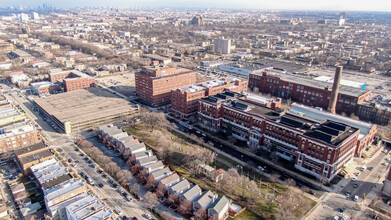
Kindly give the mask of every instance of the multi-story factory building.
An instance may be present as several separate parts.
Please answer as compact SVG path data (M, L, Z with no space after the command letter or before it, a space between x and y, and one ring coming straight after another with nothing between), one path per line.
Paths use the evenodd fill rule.
M332 83L286 74L271 73L265 72L255 72L249 75L249 88L252 90L257 90L260 92L269 94L287 99L291 99L292 101L305 104L311 106L320 107L324 109L328 108L330 97L332 93ZM341 85L339 91L336 106L336 112L341 113L343 112L347 114L355 113L359 105L369 98L370 94L370 91L364 89Z
M372 141L376 132L376 125L372 125L364 123L357 128L349 119L343 117L335 119L335 114L327 113L321 117L318 114L314 119L306 117L302 114L296 114L271 108L263 103L260 103L261 98L247 97L242 97L238 94L230 92L226 92L200 99L198 114L198 124L202 127L214 132L227 132L239 140L246 141L249 146L253 148L262 149L266 152L274 153L280 157L294 163L295 168L301 171L309 174L323 181L329 181L342 170L343 166L350 162L355 154L359 154L362 149L358 147L360 144L360 140L364 140L368 145ZM365 127L364 135L360 132L360 127ZM330 116L331 119L326 118Z

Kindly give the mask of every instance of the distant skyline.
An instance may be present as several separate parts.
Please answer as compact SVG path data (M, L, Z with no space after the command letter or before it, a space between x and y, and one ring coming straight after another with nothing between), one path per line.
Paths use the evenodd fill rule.
M22 6L35 7L40 6L44 3L50 4L54 7L63 8L70 8L91 6L92 7L118 7L123 8L140 7L159 8L163 7L172 8L199 8L252 9L292 10L319 10L342 11L376 11L391 12L391 0L374 0L368 1L346 0L328 0L324 1L308 0L274 0L270 1L254 0L109 0L66 0L68 1L60 0L0 0L0 7L7 7L12 6L17 7Z

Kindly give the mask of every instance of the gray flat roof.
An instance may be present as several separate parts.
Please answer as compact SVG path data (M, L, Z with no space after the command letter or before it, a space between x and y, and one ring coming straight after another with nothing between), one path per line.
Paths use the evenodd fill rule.
M321 81L316 80L309 78L302 77L294 75L288 74L271 73L268 75L272 76L281 77L283 81L285 81L313 88L321 89L323 90L326 88L332 88L332 83ZM341 94L350 96L355 97L359 97L369 92L371 92L370 91L358 88L346 86L344 85L340 85L339 89L339 93ZM256 75L261 75L264 73L260 72L258 73L253 73Z
M42 108L49 114L53 116L63 123L69 121L72 123L80 123L101 118L109 117L118 114L125 114L131 111L136 110L136 106L125 100L103 89L92 87L87 89L81 89L59 94L53 95L43 98L34 99L34 102Z

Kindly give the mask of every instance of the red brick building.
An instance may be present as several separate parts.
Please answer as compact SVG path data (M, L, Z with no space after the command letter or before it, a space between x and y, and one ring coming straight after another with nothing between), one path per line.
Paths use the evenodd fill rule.
M171 90L186 86L193 85L196 81L196 73L192 70L181 68L170 67L160 65L162 66L153 66L143 67L141 71L136 73L135 77L136 87L136 92L141 98L144 103L155 107L165 105L170 103L171 99Z
M87 88L95 86L95 79L92 77L79 71L75 70L71 70L69 71L65 71L49 73L49 77L51 82L53 83L62 82L65 90L66 92L79 89Z
M318 81L307 78L294 76L292 75L263 72L261 73L253 73L249 75L249 88L254 91L257 90L260 92L269 94L287 99L291 99L292 101L305 104L311 106L320 107L324 109L328 108L329 101L331 92L332 84L328 82ZM359 105L369 98L370 91L352 87L341 85L339 91L336 110L339 114L343 112L347 114L355 113Z
M341 171L342 167L352 160L357 147L360 130L358 129L336 121L326 120L319 122L278 110L266 107L254 98L244 98L236 94L229 92L200 99L198 114L198 124L202 127L214 132L228 132L234 137L239 140L246 141L249 147L266 151L264 152L274 153L281 158L285 159L294 163L295 168L301 171L309 174L323 181L331 181L337 173Z
M19 123L13 125L7 126L1 129L0 132L0 153L7 152L12 152L16 149L17 149L39 143L43 141L39 132L34 126L24 123Z
M172 90L171 95L171 108L172 112L181 118L188 118L196 113L198 109L198 100L211 95L215 95L224 91L238 92L247 91L248 86L248 82L239 79L231 78L221 78L223 79L218 79L180 88Z

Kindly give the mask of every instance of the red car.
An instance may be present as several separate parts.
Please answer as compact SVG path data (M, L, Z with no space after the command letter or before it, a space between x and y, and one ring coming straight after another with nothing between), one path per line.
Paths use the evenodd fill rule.
M97 171L101 174L103 174L103 170L99 170Z
M71 157L70 159L69 157L68 162L71 163L72 161Z

